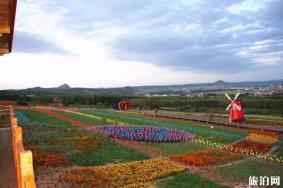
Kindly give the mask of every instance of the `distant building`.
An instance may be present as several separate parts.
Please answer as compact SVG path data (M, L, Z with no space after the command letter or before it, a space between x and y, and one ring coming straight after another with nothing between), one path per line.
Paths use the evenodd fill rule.
M54 97L52 101L54 107L63 107L62 99L59 97Z

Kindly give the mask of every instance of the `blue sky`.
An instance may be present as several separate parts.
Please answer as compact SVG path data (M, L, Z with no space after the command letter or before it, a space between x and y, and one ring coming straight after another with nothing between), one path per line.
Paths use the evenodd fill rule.
M228 81L260 80L283 79L283 20L281 11L283 10L283 1L277 0L206 0L153 0L83 0L79 1L75 0L22 0L18 2L13 53L0 58L0 89L35 87L33 86L54 87L66 82L75 87L115 87L131 85L150 85L213 82L220 79Z

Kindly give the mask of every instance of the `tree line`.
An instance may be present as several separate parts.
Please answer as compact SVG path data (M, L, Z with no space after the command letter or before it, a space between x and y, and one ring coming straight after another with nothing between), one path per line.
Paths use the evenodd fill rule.
M223 97L216 97L212 98L204 97L195 97L191 98L185 97L144 97L122 96L99 94L75 95L50 95L52 94L44 95L18 95L0 94L0 100L7 100L16 101L16 105L48 105L52 104L55 96L59 97L65 106L94 106L100 108L117 108L117 104L122 100L129 100L132 104L134 108L152 109L156 108L169 108L174 109L180 111L195 112L199 112L216 111L224 112L229 103L227 99ZM243 106L246 112L250 113L261 114L270 114L283 115L283 95L279 96L251 97L243 96Z

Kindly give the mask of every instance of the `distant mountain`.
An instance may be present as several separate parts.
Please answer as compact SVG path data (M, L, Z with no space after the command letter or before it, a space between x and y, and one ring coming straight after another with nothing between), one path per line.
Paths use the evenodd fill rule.
M177 85L173 85L153 86L144 86L132 87L135 89L139 91L140 92L144 92L169 91L182 91L201 90L224 89L226 89L239 87L243 88L248 87L262 87L272 85L283 85L283 79L279 79L281 80L260 81L255 81L235 82L226 82L222 80L219 80L215 82L211 83L188 84Z
M16 90L0 90L0 94L11 94L28 95L47 94L61 95L66 94L71 94L69 95L76 94L101 94L118 95L122 95L131 96L135 95L137 91L134 88L130 87L110 88L74 88L70 87L67 83L62 85L58 87L48 88L37 87L24 89Z
M222 85L227 83L222 80L219 80L214 83L216 85Z
M283 85L283 79L279 80L261 81L232 82L226 82L222 80L217 81L212 83L208 83L190 84L174 85L140 86L132 87L126 86L128 87L110 88L71 88L68 84L64 84L58 87L51 88L47 88L37 87L25 89L17 90L0 90L0 94L17 94L26 95L49 94L98 94L121 95L133 96L138 95L143 95L147 93L166 93L187 92L195 90L204 90L225 89L238 88L259 87L270 86Z
M68 84L64 84L60 86L59 85L58 89L71 89L71 88Z

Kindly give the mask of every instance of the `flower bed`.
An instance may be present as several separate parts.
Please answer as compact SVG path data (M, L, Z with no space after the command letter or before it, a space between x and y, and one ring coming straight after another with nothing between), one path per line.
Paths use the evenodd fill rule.
M269 131L253 130L253 129L249 131L249 134L247 138L250 140L258 142L262 142L271 143L278 142L278 140L279 134L277 132Z
M115 119L117 118L121 120L122 118L123 122L122 124L136 124L149 125L160 126L168 128L175 128L180 130L184 130L195 133L210 135L220 136L227 137L235 139L241 139L245 137L246 135L245 133L241 133L234 131L220 130L201 127L192 126L191 127L189 123L177 122L173 120L167 121L163 119L149 116L150 117L142 116L133 116L128 114L128 115L120 113L121 114L114 113L110 111L106 111L96 110L95 111L91 111L92 114L96 114L97 115L102 116L105 118Z
M83 187L149 187L148 182L152 180L157 178L166 176L176 172L179 172L185 170L185 168L174 164L167 160L159 158L141 161L136 161L125 163L116 164L97 167L83 167L78 169L65 171L61 178L64 182L70 183L74 186Z
M49 144L54 145L60 146L65 144L72 145L75 150L79 152L83 152L87 151L94 150L99 143L103 142L103 140L102 138L92 137L85 135L83 136L78 136L74 137L62 138L54 139L49 142Z
M53 166L65 165L70 164L70 162L63 154L54 152L46 152L32 151L33 157L33 164L36 166Z
M204 145L215 148L222 148L227 146L226 144L214 142L212 141L199 138L195 138L197 139L192 139L192 142L199 144Z
M184 163L187 165L198 166L205 166L212 165L229 161L237 159L240 159L242 156L238 154L236 154L221 150L207 150L205 151L193 152L177 155L172 155L170 158L177 161Z
M182 141L189 140L195 137L196 136L186 131L177 130L173 129L157 127L147 126L130 126L112 125L108 125L106 126L90 126L89 128L91 131L105 134L115 138L125 138L133 140L142 141L163 142L178 141Z
M270 144L266 143L256 142L245 140L243 140L241 141L226 147L226 149L227 149L234 152L250 155L257 155L259 153L263 153L268 151L270 147Z
M20 123L27 123L31 121L22 113L23 112L18 111L16 111L15 114L16 117Z

